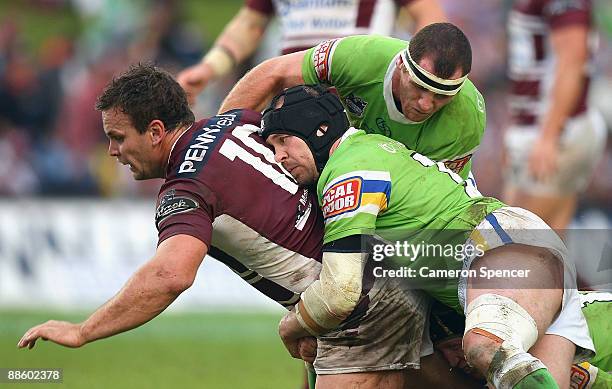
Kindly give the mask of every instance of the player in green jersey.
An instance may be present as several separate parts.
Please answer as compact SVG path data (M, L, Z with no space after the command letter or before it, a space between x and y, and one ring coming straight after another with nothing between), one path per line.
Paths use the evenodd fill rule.
M597 352L596 356L587 362L573 365L570 375L570 388L575 389L612 389L612 345L609 334L612 333L612 292L581 291L579 294L582 311L585 317ZM431 310L430 323L430 333L435 349L441 352L444 356L451 368L459 368L478 380L482 380L482 376L475 374L474 370L466 365L461 340L465 328L464 324L465 320L463 316L439 303L435 303ZM473 388L483 388L478 383L474 382ZM449 386L453 386L453 382L449 380Z
M464 239L465 247L481 247L483 251L478 259L474 252L461 259L443 257L439 269L446 271L447 287L426 290L449 306L462 305L466 318L466 331L463 342L467 360L496 388L552 388L569 386L568 372L575 356L578 362L593 354L593 347L575 288L571 289L563 282L573 280L573 268L566 258L566 250L561 240L541 219L526 210L509 207L494 199L482 197L476 190L441 163L436 163L388 138L349 128L347 119L335 96L320 87L298 86L287 90L275 97L263 117L263 135L275 149L276 157L301 185L317 183L317 190L325 219L323 266L320 279L306 289L296 309L284 318L279 330L287 348L295 355L298 340L301 336L322 334L337 326L354 308L360 299L368 256L362 248L364 237L390 230L471 231ZM408 264L413 269L426 267L422 257ZM494 276L482 277L482 270L494 272ZM520 269L528 274L527 278L516 273ZM461 270L468 271L467 275L457 274Z
M471 50L469 42L460 29L449 23L435 23L421 29L409 42L381 36L356 36L326 41L309 50L278 57L264 62L245 75L228 95L220 111L241 107L261 110L271 98L285 88L301 84L322 84L335 87L348 113L351 125L371 133L383 134L436 161L445 163L450 169L466 178L471 168L471 157L480 143L485 127L485 106L483 97L467 77L471 69Z
M572 367L572 383L576 382L574 387L582 389L612 389L612 340L609 335L612 334L612 293L606 292L580 292L580 298L582 305L582 310L588 323L590 334L596 347L597 355L588 362Z

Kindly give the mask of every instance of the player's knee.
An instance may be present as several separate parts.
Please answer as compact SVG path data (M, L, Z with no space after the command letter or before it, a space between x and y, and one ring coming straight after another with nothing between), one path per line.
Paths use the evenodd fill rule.
M463 346L466 362L471 366L475 368L484 375L488 368L496 352L502 344L493 340L470 331L465 334L463 338Z
M541 361L527 353L538 339L538 329L535 321L527 311L510 298L496 294L488 293L480 296L473 300L468 306L466 314L466 326L464 336L464 351L466 355L466 361L486 376L488 381L497 387L506 385L535 371L544 367Z
M486 293L475 298L467 307L466 318L465 334L471 331L500 343L507 341L526 351L538 340L538 330L536 322L532 316L522 307L512 299L498 294L490 293Z

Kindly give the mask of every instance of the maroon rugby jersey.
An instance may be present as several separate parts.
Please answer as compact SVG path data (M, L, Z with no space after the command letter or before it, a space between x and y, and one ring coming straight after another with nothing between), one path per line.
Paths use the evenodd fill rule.
M509 59L509 74L512 88L510 106L513 122L519 125L529 125L538 124L548 108L549 98L554 77L554 53L551 46L549 37L551 30L573 24L584 25L591 28L591 17L592 7L591 0L515 0L514 4L508 19ZM572 116L582 113L586 110L586 101L589 79L587 69L585 69L586 83ZM589 47L592 56L593 47Z
M268 296L288 307L297 302L300 293L318 277L320 270L323 224L315 193L299 186L290 175L275 162L273 152L257 134L262 115L253 111L234 110L197 122L178 139L171 152L166 173L166 180L160 189L155 222L159 233L159 243L175 234L186 234L198 238L209 247L209 254L226 264L248 282Z
M356 35L378 34L388 36L392 34L399 8L415 0L302 0L298 1L276 0L246 0L245 5L254 10L267 15L278 15L282 28L282 54L292 53L313 47L322 41L345 36Z

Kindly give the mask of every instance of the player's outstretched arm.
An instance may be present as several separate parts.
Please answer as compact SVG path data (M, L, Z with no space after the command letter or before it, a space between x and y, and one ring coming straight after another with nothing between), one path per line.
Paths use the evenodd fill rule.
M183 70L177 76L177 80L186 92L190 104L194 103L197 97L204 89L208 83L229 73L239 64L252 55L259 46L269 21L269 16L244 6L227 25L210 50L199 63Z
M222 113L232 109L249 109L259 111L263 110L272 98L274 96L286 88L305 83L302 74L302 62L306 51L302 51L273 58L263 62L244 75L242 79L238 82L230 92L222 104L219 113Z
M140 268L126 283L119 293L98 309L84 322L76 324L57 321L49 321L28 330L17 344L19 348L33 348L38 339L49 340L67 347L79 347L87 343L123 332L139 326L154 318L173 302L181 293L192 285L199 267L207 251L207 246L197 238L187 235L176 235L167 239L160 244L154 257Z

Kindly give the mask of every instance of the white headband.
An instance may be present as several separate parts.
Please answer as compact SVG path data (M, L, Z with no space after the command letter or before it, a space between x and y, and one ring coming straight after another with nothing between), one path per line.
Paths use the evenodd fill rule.
M413 81L419 85L435 93L452 96L458 93L463 86L468 74L456 79L451 80L443 79L427 71L417 64L411 57L408 48L407 48L401 52L401 58L404 65L408 71Z

